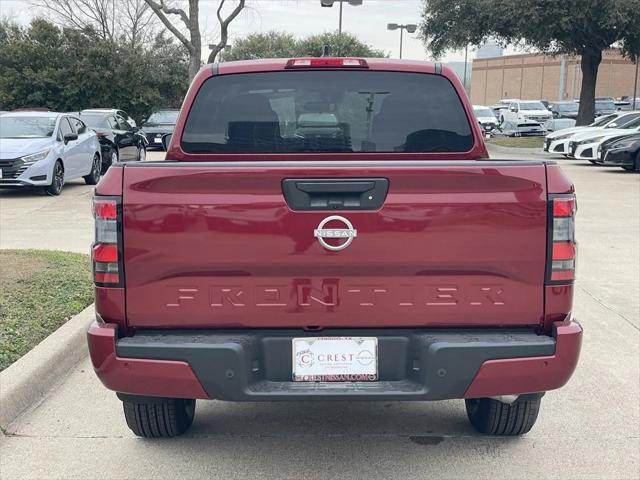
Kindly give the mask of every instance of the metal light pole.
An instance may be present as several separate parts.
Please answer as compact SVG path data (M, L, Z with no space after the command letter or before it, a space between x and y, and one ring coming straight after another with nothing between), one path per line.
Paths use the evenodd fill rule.
M394 31L400 29L400 47L399 58L402 59L403 43L403 32L405 29L409 33L414 33L417 28L417 24L407 24L387 23L387 30Z
M635 61L636 66L635 71L634 90L633 97L633 110L636 110L637 97L638 91L637 93L638 83L638 64L640 60L640 58L636 58L636 63Z
M463 85L466 92L467 89L467 72L468 52L468 45L469 44L465 45L465 51L464 66L463 81Z
M337 2L339 3L339 29L338 31L340 35L342 32L342 23L343 7L343 3L347 2L349 4L353 6L358 6L363 4L363 0L321 0L321 7L329 7L327 8L333 7L334 3Z

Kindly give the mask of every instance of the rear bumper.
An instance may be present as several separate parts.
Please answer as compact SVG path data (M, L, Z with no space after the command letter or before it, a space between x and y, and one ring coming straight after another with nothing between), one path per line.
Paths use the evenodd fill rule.
M559 388L568 381L577 365L583 331L576 322L555 322L552 337L538 335L527 329L417 329L323 330L321 336L343 335L374 336L378 338L378 382L303 383L291 381L291 338L303 336L318 336L318 333L287 330L261 330L223 331L201 330L140 331L134 336L117 339L117 330L114 324L94 323L88 330L89 349L95 372L108 389L127 394L184 398L205 398L238 401L270 401L356 398L365 400L434 400L542 392Z
M148 143L148 146L153 147L161 147L163 146L161 142L160 143L156 142L156 139L160 139L160 140L165 136L169 134L171 132L155 132L153 133L145 133L145 137Z

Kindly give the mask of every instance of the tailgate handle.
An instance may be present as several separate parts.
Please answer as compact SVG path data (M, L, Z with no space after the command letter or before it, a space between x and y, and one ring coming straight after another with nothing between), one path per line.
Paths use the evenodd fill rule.
M388 180L384 178L366 178L362 179L283 179L283 192L288 205L293 210L324 210L328 209L351 210L374 210L380 208L384 202L388 189Z

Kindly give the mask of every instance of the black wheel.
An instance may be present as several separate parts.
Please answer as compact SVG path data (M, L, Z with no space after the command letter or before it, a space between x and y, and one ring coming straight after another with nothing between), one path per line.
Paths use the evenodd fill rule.
M61 161L59 159L55 164L53 169L52 180L51 184L45 187L44 190L46 194L52 196L56 196L60 194L63 188L64 184L64 169Z
M136 159L138 161L144 162L146 159L146 149L143 145L139 145L138 147Z
M474 428L481 433L489 435L516 436L529 432L535 423L540 409L541 398L519 399L510 405L490 398L471 399L465 400L467 415Z
M94 155L91 172L88 175L83 177L87 185L96 185L100 179L102 168L102 164L100 156L97 153Z
M123 401L124 414L128 426L137 436L150 438L165 437L173 437L184 433L192 425L195 414L195 399L154 398L149 401L148 397L139 402L127 400Z

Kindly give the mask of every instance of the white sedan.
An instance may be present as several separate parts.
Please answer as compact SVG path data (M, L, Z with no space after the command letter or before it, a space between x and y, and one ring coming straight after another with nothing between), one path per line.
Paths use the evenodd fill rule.
M556 131L549 134L545 137L545 141L543 149L546 152L565 155L569 155L569 142L572 141L574 136L604 130L619 128L640 117L640 112L619 112L617 113L603 116L598 118L591 124L587 126L574 127Z
M101 148L96 133L85 125L80 119L73 115L53 112L17 112L0 115L0 188L43 187L45 192L50 195L59 195L63 188L65 181L76 178L83 178L88 185L95 185L99 181L101 170Z
M602 129L598 131L578 134L574 135L569 143L568 155L570 158L585 159L595 163L597 156L598 146L605 141L617 137L634 133L640 132L640 117L626 124L622 128Z

